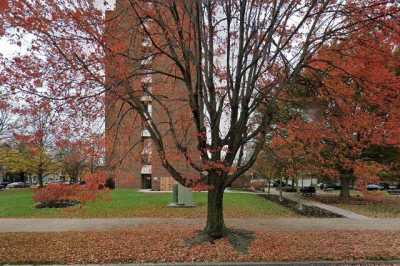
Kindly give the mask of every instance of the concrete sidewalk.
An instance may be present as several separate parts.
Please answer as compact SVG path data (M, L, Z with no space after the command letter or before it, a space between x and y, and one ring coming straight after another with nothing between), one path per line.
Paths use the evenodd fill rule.
M143 218L125 218L121 219L0 219L0 233L15 232L54 232L77 231L100 231L122 229L127 229L146 225L185 226L196 227L201 228L205 223L205 219ZM243 229L261 231L303 231L318 230L322 231L333 230L367 230L390 231L400 231L400 219L372 219L360 220L354 219L332 218L280 218L274 219L250 218L248 219L226 219L226 226Z

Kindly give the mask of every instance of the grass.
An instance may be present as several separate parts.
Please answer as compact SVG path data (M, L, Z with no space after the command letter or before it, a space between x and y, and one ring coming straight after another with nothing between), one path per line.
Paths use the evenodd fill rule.
M340 200L337 196L333 195L329 195L325 194L317 197L318 200L324 203L329 204L336 206L340 208L346 209L365 216L373 218L400 218L400 197L387 194L382 194L383 198L376 200L369 199L363 198L361 194L353 195L351 199L347 201Z
M338 204L336 206L353 211L353 212L374 218L400 218L400 198L394 198L390 197L381 202L371 202L364 204L348 204L344 203Z
M172 197L170 193L144 193L136 191L132 189L120 189L112 191L110 197L90 203L81 207L74 207L63 209L35 209L32 197L33 191L29 189L14 189L0 192L0 218L101 218L144 217L183 218L204 218L206 214L207 193L193 193L193 199L197 206L196 208L168 208L167 206L170 202ZM290 210L275 203L266 200L256 195L239 193L225 193L224 200L224 207L225 217L230 218L253 217L292 217L297 215Z

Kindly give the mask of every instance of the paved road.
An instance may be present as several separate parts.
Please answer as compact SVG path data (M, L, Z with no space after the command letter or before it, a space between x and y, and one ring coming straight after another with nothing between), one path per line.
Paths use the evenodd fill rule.
M205 224L205 220L201 219L145 218L125 218L121 219L0 219L0 233L11 232L48 232L83 231L101 231L113 229L126 229L146 225L172 225L201 226ZM368 230L391 231L400 231L400 219L371 219L363 220L339 218L329 219L331 218L289 218L267 219L252 219L226 219L227 226L250 230L269 231L298 231L321 230Z

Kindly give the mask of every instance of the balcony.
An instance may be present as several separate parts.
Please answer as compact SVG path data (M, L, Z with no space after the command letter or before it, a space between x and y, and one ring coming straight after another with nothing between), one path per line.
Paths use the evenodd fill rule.
M150 154L143 154L143 152L141 156L142 162L145 165L151 165L151 160L152 156L151 152Z
M141 60L141 67L146 70L151 70L152 63L153 61L153 56L149 55L151 56L148 56Z
M141 134L142 137L151 137L151 134L149 130L148 129L144 129Z
M149 83L142 83L142 88L145 93L152 93L152 88Z
M151 102L152 100L151 96L147 95L142 95L144 96L141 96L140 100L143 102Z
M141 169L141 174L144 175L151 175L152 173L152 165L143 165Z
M142 79L141 78L141 82L144 84L147 84L148 87L152 82L152 76L149 74L145 74L147 75L144 75Z

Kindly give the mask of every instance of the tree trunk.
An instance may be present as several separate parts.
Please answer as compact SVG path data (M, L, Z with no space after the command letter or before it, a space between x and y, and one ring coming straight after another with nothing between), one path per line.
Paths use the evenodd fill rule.
M282 184L283 180L281 175L280 177L279 192L279 201L282 202L283 201L282 188Z
M44 186L43 181L43 174L39 173L38 177L39 187L42 188Z
M348 179L348 178L342 176L340 177L341 187L340 198L346 200L350 199L350 191L349 187L350 183Z
M220 238L224 236L225 228L223 213L223 202L224 188L222 184L215 186L208 191L208 201L207 220L207 224L205 230L208 236L214 239Z

